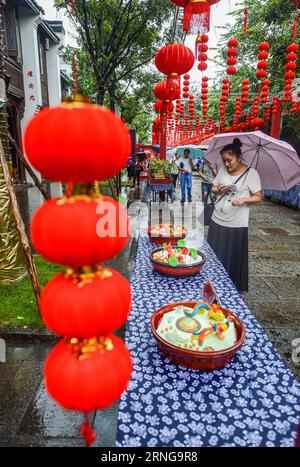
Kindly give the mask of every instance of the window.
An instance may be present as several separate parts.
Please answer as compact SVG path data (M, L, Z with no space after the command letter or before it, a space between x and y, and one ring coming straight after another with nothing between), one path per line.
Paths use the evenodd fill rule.
M17 31L17 26L16 21L15 10L13 9L4 8L4 23L5 41L7 54L12 57L18 57L18 52Z

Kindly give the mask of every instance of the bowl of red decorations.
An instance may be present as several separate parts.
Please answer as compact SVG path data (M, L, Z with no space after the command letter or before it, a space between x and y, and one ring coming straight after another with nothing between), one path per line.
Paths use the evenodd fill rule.
M178 240L184 239L187 234L187 230L182 226L170 224L158 224L160 225L155 225L148 227L148 232L149 240L153 243L158 244L169 243L173 244L177 244Z
M162 247L152 250L149 256L151 264L154 270L166 275L178 277L184 277L196 274L202 269L205 263L205 256L202 252L195 248L186 248L184 240L179 240L176 246L171 244L171 242L167 244L163 244Z

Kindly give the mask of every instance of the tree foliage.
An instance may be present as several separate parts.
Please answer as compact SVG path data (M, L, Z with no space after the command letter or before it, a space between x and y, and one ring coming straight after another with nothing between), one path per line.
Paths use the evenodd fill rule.
M80 91L86 94L96 94L96 99L99 104L108 103L112 108L117 101L122 107L122 101L139 88L145 88L136 108L142 105L141 97L147 97L147 79L151 72L147 65L153 58L157 49L171 39L172 22L174 10L172 3L165 0L76 0L74 23L78 33L81 48L78 53L79 67L79 81ZM68 0L56 0L57 8L66 8L71 18L72 16Z
M270 96L282 93L284 88L285 58L287 53L286 48L292 41L292 34L295 9L295 3L287 0L250 0L249 7L248 34L244 36L243 27L243 4L241 8L231 13L231 23L226 25L226 32L222 35L219 45L219 52L215 61L224 64L224 71L218 74L218 82L213 85L213 93L221 93L221 78L226 77L227 44L229 39L233 37L239 40L238 51L237 75L233 76L231 80L231 96L241 95L242 80L250 79L250 98L248 109L250 111L254 96L257 95L259 82L256 77L256 67L258 60L258 46L260 42L267 41L270 45L267 72L271 83ZM283 120L283 127L281 136L291 142L296 147L300 149L300 140L297 135L300 128L300 118L287 115ZM234 112L235 97L231 97L226 107L229 124ZM214 103L209 107L209 112L218 120L218 105ZM295 40L299 45L299 38Z

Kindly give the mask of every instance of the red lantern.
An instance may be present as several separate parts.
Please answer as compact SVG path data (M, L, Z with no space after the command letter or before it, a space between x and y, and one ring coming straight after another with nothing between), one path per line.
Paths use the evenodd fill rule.
M262 69L261 69L257 71L256 75L258 79L262 79L266 77L267 75L267 74L266 70Z
M290 53L296 53L298 51L299 47L296 43L292 43L287 47L287 51Z
M24 140L26 154L30 163L48 180L67 182L87 182L108 179L120 171L127 163L131 147L130 138L128 130L120 118L106 109L96 105L79 102L73 102L56 107L44 109L34 116L26 128Z
M270 44L266 42L261 42L263 43L260 43L258 47L259 51L268 51L270 47Z
M170 89L167 86L166 80L162 82L157 84L154 89L154 94L157 99L163 101L172 101L179 98L180 96L180 88Z
M132 363L130 355L123 341L115 335L86 340L82 342L75 338L70 341L64 339L59 342L48 355L45 366L45 382L48 393L63 407L70 410L77 410L85 413L99 409L105 409L117 400L126 388L132 372Z
M198 65L198 69L201 71L205 71L207 68L207 63L203 62L200 62Z
M80 274L73 271L58 274L51 279L43 289L40 299L40 311L45 324L56 334L70 338L75 336L80 339L92 337L96 335L107 335L123 325L127 319L130 308L131 298L130 286L128 282L123 276L113 269L100 266L93 271Z
M118 254L128 241L128 220L126 212L119 203L107 196L102 196L98 198L92 198L85 196L75 196L70 198L53 199L46 202L35 212L31 224L31 237L36 250L48 260L56 263L73 267L80 267L97 264Z
M167 80L167 85L170 89L174 89L180 86L180 76L186 73L193 67L195 60L193 52L187 47L183 45L179 44L175 40L175 42L169 45L165 46L158 51L155 56L155 64L158 70L162 73L168 75Z
M237 72L237 71L236 67L232 66L231 66L229 67L228 67L226 71L227 71L227 74L232 75L236 74Z
M263 119L259 118L255 118L250 121L250 126L255 130L259 129L263 127L265 123Z
M171 0L174 4L180 7L184 7L183 27L183 31L188 34L197 34L198 31L204 32L208 32L210 29L210 7L220 0Z
M269 56L268 52L264 51L260 52L258 55L258 59L261 60L267 60L268 56Z

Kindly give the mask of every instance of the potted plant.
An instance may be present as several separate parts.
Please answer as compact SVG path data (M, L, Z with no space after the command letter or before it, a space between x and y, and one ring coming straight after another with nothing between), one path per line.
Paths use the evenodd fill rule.
M161 181L162 182L167 183L167 182L171 183L171 163L168 161L157 158L152 159L154 160L150 160L149 167L150 177L151 175L151 180Z

